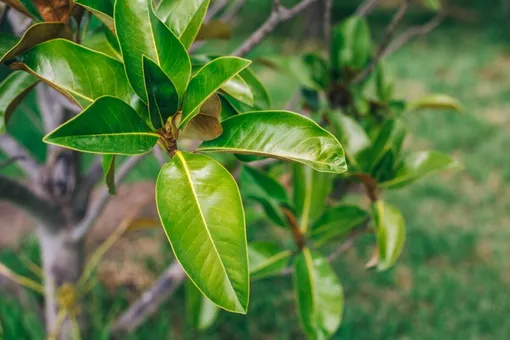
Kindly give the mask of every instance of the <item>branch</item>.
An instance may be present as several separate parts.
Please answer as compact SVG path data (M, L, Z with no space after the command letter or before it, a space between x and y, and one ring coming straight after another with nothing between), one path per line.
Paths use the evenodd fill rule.
M284 22L292 18L297 15L317 1L318 0L303 0L293 7L289 9L286 8L281 5L279 0L273 0L273 9L271 14L264 24L257 30L244 42L242 46L232 53L235 56L243 56L250 52L255 47L261 43L265 37L271 33L281 22Z
M331 43L332 21L333 0L323 0L325 1L324 10L325 10L324 15L324 37L327 48L328 46L328 50L329 52L329 47Z
M228 4L228 0L216 0L210 7L207 13L206 14L205 20L206 22L212 19Z
M4 134L5 135L0 135L0 149L12 159L19 159L18 164L26 174L33 182L35 184L39 183L40 170L41 170L40 166L37 163L29 154L18 142L8 135Z
M352 83L357 84L367 79L374 70L377 65L382 58L386 55L386 51L393 38L396 29L398 25L403 19L409 8L410 0L403 0L403 1L399 9L392 19L384 34L383 39L378 48L377 52L375 56L369 65L360 73L353 79Z
M422 26L416 26L409 29L397 37L390 45L386 50L384 56L390 55L399 49L413 38L417 36L425 35L429 33L439 26L442 23L446 16L446 12L441 12L438 14Z
M70 237L74 241L78 241L84 238L102 213L111 197L106 187L104 187L96 200L92 204L86 216L72 232ZM130 157L121 165L116 173L116 185L119 185L129 173L145 156L139 156L137 157Z
M378 3L381 0L365 0L357 9L355 12L355 15L360 17L364 17L368 15L377 7Z
M19 207L27 212L38 221L42 223L51 230L57 229L64 223L65 219L60 210L55 207L49 202L38 196L27 187L20 183L3 176L0 176L0 200L5 200Z
M111 329L113 334L117 334L121 333L130 332L134 330L150 316L156 312L161 304L172 295L179 286L184 280L186 276L182 268L178 262L173 262L154 284L150 289L143 293L141 297L130 306L113 324Z

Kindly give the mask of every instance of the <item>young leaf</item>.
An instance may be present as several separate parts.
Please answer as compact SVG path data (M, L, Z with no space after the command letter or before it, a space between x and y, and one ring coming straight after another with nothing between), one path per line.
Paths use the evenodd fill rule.
M33 88L39 80L28 73L21 71L15 71L7 76L5 80L0 83L0 134L4 132L7 124L15 108L20 104L23 99Z
M234 77L251 63L249 60L235 57L220 57L204 65L191 80L189 84L183 104L182 112L183 116L180 127L182 129L197 113L197 108L201 106L210 96L220 89L226 82Z
M310 168L299 164L295 164L293 172L294 206L298 215L300 224L300 228L303 233L307 231L309 227L323 212L327 205L326 201L332 189L333 179L333 175L325 173L318 172Z
M22 13L36 20L37 21L41 21L42 19L37 9L34 5L31 0L2 0L4 3Z
M115 31L113 16L114 8L114 0L74 0L75 3L83 7L92 13L106 26L112 31Z
M213 159L202 155L177 152L174 158L162 168L157 180L156 189L156 201L161 220L176 257L189 277L202 293L220 307L232 312L247 313L249 294L249 279L245 223L244 212L238 188L234 179L226 169Z
M209 5L210 0L189 0L185 1L179 0L162 0L157 10L158 15L182 42L186 49L188 49L194 41L200 29Z
M116 195L115 174L115 160L116 156L114 155L103 155L102 158L102 165L106 186L107 184L108 190L110 195Z
M433 95L430 95L408 104L407 111L412 111L425 109L438 110L449 110L459 112L463 111L462 105L455 99L447 95L441 94L437 94Z
M284 187L277 181L261 171L245 166L241 173L241 188L242 196L246 199L251 199L261 204L267 216L275 223L280 226L286 226L286 218L280 206L288 204L287 194Z
M334 71L341 71L346 67L354 69L362 69L367 63L372 53L372 45L369 27L365 19L356 16L352 16L343 22L334 29L331 50L331 64Z
M254 106L254 97L250 87L248 85L243 78L238 75L228 81L224 83L221 89L223 91L241 102L250 106Z
M326 339L332 336L340 326L343 312L343 288L338 278L326 259L317 254L312 254L309 249L305 248L297 258L294 265L294 287L297 297L297 305L301 323L306 333L310 339Z
M414 153L405 158L401 166L398 170L394 178L388 181L379 184L379 186L383 188L400 188L417 181L434 172L453 168L458 166L458 164L453 158L448 155L433 151L423 151Z
M20 61L29 72L60 90L72 98L77 100L83 107L103 96L114 96L129 104L134 95L127 80L122 63L103 54L90 50L67 40L55 39L38 45L18 57Z
M44 142L84 152L107 154L133 155L147 153L155 146L159 137L150 128L129 105L117 98L111 97L101 97L80 114L67 122L45 137Z
M214 94L203 104L198 113L183 130L179 134L180 138L204 141L215 139L221 134L223 130L220 122L221 108L221 102L218 96ZM176 118L176 125L178 125L182 115L179 112Z
M37 23L27 29L21 38L19 38L0 33L0 64L28 50L34 46L51 39L62 38L70 38L72 34L69 28L64 23Z
M220 20L210 20L207 22L202 24L198 33L196 37L195 41L204 41L218 39L230 39L232 36L232 27L228 24Z
M164 127L169 117L170 117L178 111L179 107L179 95L174 84L157 64L143 55L143 66L145 79L145 83L147 91L148 105L152 124L155 129L158 130Z
M187 86L191 72L191 64L186 49L175 35L155 14L150 0L116 0L115 5L115 26L123 56L128 78L133 88L140 98L147 98L144 80L142 57L145 56L154 61L175 85L180 98L182 98Z
M343 204L328 209L317 221L314 225L311 231L311 238L315 241L317 245L321 245L333 239L347 235L352 229L360 225L367 220L369 216L367 212L357 206Z
M278 244L269 242L251 242L248 246L250 273L252 280L265 278L268 277L278 275L285 269L289 262L292 252L281 248Z
M187 280L185 289L186 295L186 305L188 321L194 329L200 330L204 330L213 325L216 320L219 313L219 308L200 292L190 280Z
M403 249L405 241L405 223L400 211L398 208L388 203L381 201L376 201L372 207L376 228L376 233L378 249L378 260L377 267L379 271L387 270L396 262Z
M68 22L71 10L71 5L70 0L20 0L24 3L31 1L38 10L43 20L49 22L55 22L59 21L64 23Z
M301 115L285 111L262 111L246 113L229 118L222 123L224 132L219 138L202 144L197 150L207 152L223 152L263 156L301 163L322 172L342 173L347 170L343 148L333 135L320 127L313 121Z

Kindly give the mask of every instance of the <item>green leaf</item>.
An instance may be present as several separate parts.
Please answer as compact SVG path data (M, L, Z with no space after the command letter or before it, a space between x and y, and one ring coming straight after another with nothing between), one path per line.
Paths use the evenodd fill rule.
M351 162L356 163L356 158L359 152L371 146L371 142L368 136L362 126L352 118L338 111L333 111L327 116L332 123L335 132L341 142L348 157Z
M39 80L28 73L21 71L15 71L7 76L7 78L0 83L0 134L4 132L8 122L14 110L21 102L24 98L33 88Z
M230 39L232 35L232 27L228 24L220 20L210 20L209 22L203 23L196 37L195 41L200 41L218 39Z
M162 0L157 10L158 15L182 42L184 46L188 49L194 41L200 29L209 5L210 0L189 0L185 1L179 0Z
M87 35L83 40L81 44L86 47L95 51L103 53L121 62L122 62L122 57L118 43L118 42L115 36L105 28L102 28L92 33ZM114 39L110 38L113 37Z
M106 154L134 155L147 153L154 147L158 140L159 136L152 132L151 128L141 119L134 109L120 99L112 97L101 97L80 114L67 122L45 137L44 142L83 152Z
M309 227L323 212L327 205L327 200L332 189L334 176L330 174L318 172L310 168L299 164L295 164L293 171L294 205L299 219L301 232L306 233Z
M74 0L75 3L83 7L92 13L106 26L112 31L115 31L113 16L114 10L114 0Z
M219 138L202 144L197 150L207 152L223 152L263 156L301 163L322 172L342 173L347 170L343 148L333 135L323 129L310 119L295 113L284 111L261 111L247 113L229 118L222 123L224 132Z
M250 106L254 106L254 97L250 87L248 85L243 78L237 75L223 84L221 88L223 91L241 102Z
M245 223L244 212L238 188L234 179L226 169L213 159L199 154L183 153L178 151L172 161L163 166L157 180L156 189L156 201L161 220L176 257L189 277L202 293L220 307L232 312L247 313L249 294L249 279Z
M37 23L27 29L21 38L19 38L0 33L0 64L20 54L41 43L51 39L62 38L70 38L72 34L68 27L63 23Z
M427 109L436 110L449 110L458 112L462 112L463 108L459 101L447 95L441 94L437 94L433 95L430 95L408 104L407 111L411 111Z
M261 204L267 216L275 223L280 226L286 226L286 219L281 207L282 205L286 205L288 202L287 194L284 187L277 181L273 178L259 170L250 167L244 166L241 172L241 189L244 199L251 199Z
M116 0L115 5L115 25L129 81L136 93L143 99L147 98L144 78L142 58L144 56L154 61L163 71L175 86L181 99L184 95L191 73L191 64L186 49L179 40L163 22L154 13L150 0Z
M342 204L328 209L316 222L311 231L311 237L319 246L336 238L345 236L354 229L366 221L369 216L366 211L357 206L353 205Z
M423 0L424 3L426 7L435 11L437 11L442 8L441 1L439 0Z
M334 28L331 50L331 63L333 70L339 72L345 68L349 68L358 70L363 68L368 62L372 54L372 45L369 27L365 19L356 16L352 16Z
M271 107L271 99L267 90L261 81L260 81L255 74L250 68L246 68L240 72L240 75L250 88L253 95L254 101L253 105L255 109L262 110L269 110Z
M399 257L403 249L406 236L404 219L399 209L393 205L382 201L378 201L373 204L372 208L376 227L376 234L378 249L378 262L377 267L380 272L388 269L393 266Z
M159 66L151 60L143 56L143 65L147 92L148 104L151 120L153 127L158 130L164 127L169 117L173 116L179 110L179 95L175 86L173 83Z
M115 160L116 156L114 155L103 155L102 158L102 166L106 184L110 195L116 195L115 174Z
M236 109L225 96L220 93L219 96L221 103L221 110L222 108L220 119L222 121L226 120L226 119L236 115L239 113Z
M186 295L187 318L192 327L199 330L204 330L212 326L216 320L219 313L219 308L199 291L193 283L189 280L187 280L185 289Z
M182 129L197 113L197 108L201 106L208 98L222 87L227 81L231 79L248 66L251 62L245 59L234 57L220 57L204 65L191 80L189 84L183 104L182 112L183 116L180 127Z
M316 84L316 88L324 90L328 90L329 84L330 83L329 76L329 67L326 61L322 57L315 53L308 53L303 56L303 60L308 67L308 71L312 80Z
M379 184L380 187L385 188L400 188L420 180L428 175L436 172L458 167L458 163L451 157L445 154L433 151L424 151L411 154L404 159L394 178L388 181Z
M19 57L20 62L24 63L24 67L28 71L44 81L59 89L73 99L77 100L83 107L103 96L114 96L129 104L134 95L127 80L122 63L101 53L96 52L66 40L56 39L36 46Z
M282 249L282 247L276 243L266 242L251 242L248 246L250 273L252 280L260 279L278 275L286 268L292 255L291 251Z
M297 258L294 265L294 286L297 296L297 305L301 323L309 339L326 339L332 336L340 326L343 312L343 289L340 281L326 259L317 254L312 254L309 249L305 248Z
M261 62L294 79L300 86L308 89L312 89L320 91L322 89L313 78L315 77L311 72L309 66L301 56L290 56L292 57L284 56L285 57L280 56L276 57L267 57L260 59Z
M214 94L203 104L198 113L179 134L179 138L183 138L188 139L204 141L215 139L221 134L223 130L220 122L221 108L221 102L218 96ZM178 126L181 115L180 112L176 117L177 119L176 126Z

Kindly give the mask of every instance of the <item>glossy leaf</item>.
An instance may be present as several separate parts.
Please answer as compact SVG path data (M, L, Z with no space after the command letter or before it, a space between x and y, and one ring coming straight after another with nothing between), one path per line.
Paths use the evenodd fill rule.
M27 29L21 38L19 38L0 33L0 64L28 50L34 46L51 39L62 38L70 38L72 33L66 25L62 23L37 23Z
M302 326L308 336L309 339L326 339L332 336L340 326L343 312L343 289L340 281L326 259L317 254L312 254L309 249L305 248L297 258L294 265L294 287L297 297L298 312Z
M181 138L204 141L215 139L221 134L223 130L220 122L221 108L221 101L217 95L213 95L203 104L198 113L184 129L184 130L180 132L179 137ZM181 114L178 114L179 120ZM180 123L176 122L176 126Z
M251 63L249 60L235 57L220 57L204 65L191 80L189 84L183 104L182 110L183 118L181 122L180 129L184 128L189 121L197 114L197 108L201 106L209 97L217 91L228 81L234 77Z
M76 99L83 107L103 96L112 96L118 98L129 104L134 94L127 80L122 63L101 53L96 52L66 40L57 39L38 45L20 56L19 59L27 70L71 97Z
M186 305L188 321L194 329L204 330L213 325L216 320L219 313L219 308L199 291L195 285L190 280L186 280Z
M354 69L362 69L368 62L372 53L372 45L369 27L365 19L355 16L351 16L336 27L333 32L333 37L331 49L331 64L334 71L341 71L346 67Z
M86 36L83 40L81 44L86 47L95 51L103 53L117 60L122 62L122 56L120 51L120 47L118 46L118 42L115 36L105 28L98 30L93 33ZM114 39L113 39L108 35L112 35Z
M249 297L249 277L244 212L237 184L228 171L216 161L204 155L177 152L174 158L161 169L156 186L156 201L161 220L176 257L187 274L200 291L216 304L229 311L246 314Z
M241 76L236 76L224 83L221 89L234 98L247 105L252 106L254 105L254 97L250 87L248 85Z
M344 154L342 147L335 137L311 120L301 115L285 111L261 111L247 113L229 118L222 123L224 132L220 137L212 141L206 142L200 146L198 150L206 152L224 152L263 156L301 163L322 172L342 173L347 170Z
M430 95L413 102L409 103L407 110L412 111L425 109L438 110L449 110L453 111L462 112L463 110L462 106L459 101L449 96L442 94L437 94L433 95Z
M115 174L115 160L116 156L114 155L106 155L102 156L102 165L106 186L107 184L108 190L110 195L116 195Z
M254 101L253 105L255 109L264 110L269 110L271 107L271 99L268 92L263 83L259 80L255 74L250 68L246 68L240 72L240 75L250 88L253 95Z
M186 49L190 47L198 33L200 29L209 5L210 0L189 0L185 1L179 0L162 0L157 10L158 15L182 42Z
M284 187L277 181L273 178L259 170L245 166L241 173L241 191L245 199L251 199L261 204L267 216L275 223L280 226L286 226L286 219L281 207L282 205L286 205L288 202L287 194Z
M45 137L44 142L84 152L107 154L135 155L149 152L156 144L159 136L152 132L151 128L141 119L134 109L124 102L114 97L101 97L80 114L67 122Z
M330 174L318 172L310 168L299 164L295 164L293 171L294 205L299 219L301 233L305 233L313 222L322 214L327 205L327 200L332 188L334 176Z
M144 77L142 58L144 56L153 61L159 66L175 86L181 99L187 86L191 72L191 65L186 49L179 40L154 13L150 0L116 0L115 5L115 25L129 81L133 88L140 98L147 99Z
M404 219L399 209L391 204L381 201L377 201L372 206L376 228L376 233L378 249L378 259L377 268L381 271L386 270L393 266L399 257L403 249L406 236Z
M21 71L15 71L7 76L7 78L0 83L0 134L4 132L8 122L13 112L23 99L33 88L39 80L28 73Z
M232 27L226 23L222 21L218 20L210 20L207 22L203 23L196 37L195 41L200 41L218 39L227 39L231 38L232 34Z
M85 8L92 13L111 30L115 31L113 16L114 8L114 0L74 0L75 3L80 5Z
M355 228L359 226L368 219L369 215L366 211L357 206L353 205L342 204L328 209L315 223L311 231L311 238L319 244L321 245L338 237L345 236Z
M282 249L282 247L275 243L267 242L251 242L248 247L250 274L252 279L259 279L268 277L278 275L287 267L292 253L291 251Z
M173 116L179 110L179 94L174 84L157 64L144 56L143 59L143 64L145 80L145 84L147 91L148 105L152 124L155 129L158 130L164 127L169 117Z
M453 158L448 155L433 151L423 151L411 154L404 159L394 178L386 182L381 183L379 187L386 188L399 188L408 185L421 179L432 173L452 168L458 167L458 163Z

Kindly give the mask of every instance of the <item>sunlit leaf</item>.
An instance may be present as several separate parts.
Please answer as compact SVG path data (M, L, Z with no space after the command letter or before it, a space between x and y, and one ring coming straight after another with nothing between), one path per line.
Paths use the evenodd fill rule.
M114 0L74 0L75 3L80 5L85 8L92 13L111 30L115 31L114 21L113 20L114 4Z
M203 155L177 152L174 158L161 169L156 186L156 200L161 220L176 257L187 274L200 291L216 304L229 311L246 314L249 297L249 277L244 212L237 184L229 172L213 159Z
M223 152L271 157L301 163L322 172L344 173L347 169L342 147L335 137L311 120L301 115L285 111L260 111L247 113L231 117L222 123L224 132L219 138L202 144L197 150L208 152Z
M228 94L241 102L250 106L253 106L254 102L254 97L250 87L244 80L241 76L236 76L226 82L222 85L221 89Z
M317 254L312 254L306 247L297 258L294 265L294 288L296 292L298 312L302 326L306 333L310 339L326 339L332 336L340 326L343 312L343 288L338 278L326 259Z
M424 97L416 101L414 101L408 104L407 111L411 111L427 109L434 110L449 110L453 111L462 112L463 108L459 101L447 95L441 94L436 94Z
M133 108L119 99L112 97L101 97L80 114L67 122L45 137L44 142L84 152L107 154L113 154L134 155L149 152L155 145L159 136L152 132L151 128L142 120Z

